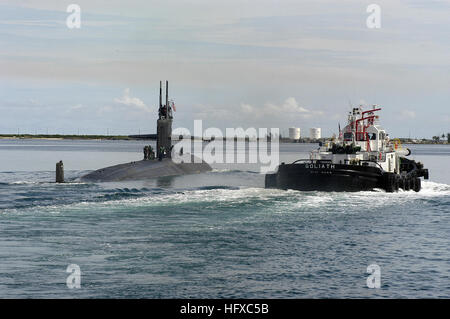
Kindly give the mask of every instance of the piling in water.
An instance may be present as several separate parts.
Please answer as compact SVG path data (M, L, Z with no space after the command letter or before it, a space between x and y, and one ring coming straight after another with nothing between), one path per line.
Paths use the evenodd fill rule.
M62 161L58 161L60 162L56 163L56 183L64 183L64 168L63 163Z

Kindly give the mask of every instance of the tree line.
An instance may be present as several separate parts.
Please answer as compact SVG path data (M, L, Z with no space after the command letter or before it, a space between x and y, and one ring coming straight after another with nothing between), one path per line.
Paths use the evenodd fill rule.
M432 140L437 143L441 141L442 140L440 139L445 140L445 138L447 138L447 142L450 143L450 133L447 133L447 135L443 134L441 136L437 135L432 137Z

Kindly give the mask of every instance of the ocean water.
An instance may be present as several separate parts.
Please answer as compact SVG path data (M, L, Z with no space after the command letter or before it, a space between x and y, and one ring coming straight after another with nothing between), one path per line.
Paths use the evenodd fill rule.
M448 169L450 150L449 145L410 145L414 158L423 162L430 171L430 180L424 182L422 191L390 194L380 191L352 193L301 192L263 189L264 177L254 165L214 165L214 171L202 174L123 183L80 183L77 178L90 170L114 164L141 159L144 142L126 141L80 141L0 140L0 298L318 298L450 298L450 173ZM280 159L287 162L306 157L309 150L318 146L311 144L281 144ZM68 264L78 264L81 270L81 289L69 289L66 284ZM367 266L377 263L381 270L381 288L369 289L366 284ZM55 163L64 160L67 184L53 184Z

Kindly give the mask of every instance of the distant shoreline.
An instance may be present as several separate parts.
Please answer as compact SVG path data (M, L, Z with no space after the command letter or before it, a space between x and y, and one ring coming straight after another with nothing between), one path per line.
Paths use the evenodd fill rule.
M43 135L21 134L20 135L14 134L0 134L0 140L7 139L18 139L16 140L25 139L48 140L121 140L125 141L130 140L130 141L145 140L157 140L154 138L148 138L148 135L140 137L135 135L131 136L125 136L119 135L115 136L99 135L59 135L61 134ZM437 142L431 139L420 139L398 138L402 144L427 144L450 145L449 141L441 141ZM316 140L312 140L308 138L304 138L299 140L291 140L287 138L281 138L279 143L315 143L324 142L330 139L328 138L323 138ZM212 140L208 138L204 138L203 141L208 142ZM192 137L191 139L197 140L201 138L197 137ZM178 141L180 139L174 139L174 141ZM242 140L241 138L236 140Z
M0 134L0 139L26 139L49 140L139 140L139 138L132 138L128 136L115 136L93 135L57 135L59 134L53 135L42 135L20 134L21 135L14 134L8 135L10 134Z

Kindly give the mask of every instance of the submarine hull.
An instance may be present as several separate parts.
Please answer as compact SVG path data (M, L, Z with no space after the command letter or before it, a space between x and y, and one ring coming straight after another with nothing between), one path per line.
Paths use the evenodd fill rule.
M163 158L161 161L157 160L144 160L133 162L116 165L100 169L89 173L80 178L81 181L100 182L111 182L124 181L143 180L167 176L174 176L201 173L211 171L210 165L203 161L199 163L194 163L194 157L193 155L191 163L175 163L169 158Z

